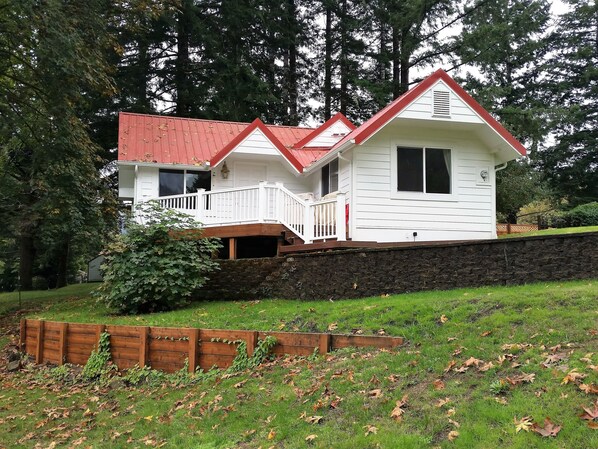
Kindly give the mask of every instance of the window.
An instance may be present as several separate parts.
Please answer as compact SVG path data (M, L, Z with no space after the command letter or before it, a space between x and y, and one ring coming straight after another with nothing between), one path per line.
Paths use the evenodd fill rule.
M211 171L195 171L181 170L159 169L159 197L188 193L193 193L202 188L208 191L211 189Z
M339 166L338 159L335 159L322 168L321 176L322 174L322 188L321 195L324 196L329 193L334 192L338 190L338 186L339 172L338 174Z
M451 194L451 149L429 148L397 147L397 191L418 192L440 194Z

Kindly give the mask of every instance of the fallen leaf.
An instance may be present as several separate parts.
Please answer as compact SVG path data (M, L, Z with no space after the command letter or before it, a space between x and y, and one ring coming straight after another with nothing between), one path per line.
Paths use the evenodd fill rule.
M583 383L578 386L580 390L587 394L598 394L598 385L594 385L593 383L589 384L585 384Z
M314 416L310 416L305 418L305 420L307 423L314 424L318 424L322 422L323 416L315 415Z
M406 411L402 408L407 404L408 396L406 395L400 400L396 401L396 405L392 411L390 416L398 422L402 421L402 416L405 412Z
M442 390L445 388L445 384L442 380L438 379L434 381L433 384L435 390Z
M267 437L268 440L272 440L274 439L276 435L276 431L273 429L271 429L268 434Z
M539 434L543 437L556 437L561 430L561 426L555 424L551 421L549 417L546 417L544 423L544 427L541 427L539 424L535 423L530 427L532 431Z
M383 394L383 393L381 389L373 389L368 392L368 396L370 397L377 398L382 396Z
M459 436L459 432L454 430L452 431L450 431L448 435L448 439L449 441L453 441Z
M365 436L367 436L371 434L377 434L378 428L372 425L370 425L369 424L362 427L365 429L366 429Z
M485 331L480 334L481 337L486 337L488 336L493 332L489 330L490 331Z
M448 373L456 364L456 362L455 360L451 360L448 364L446 368L444 369L444 373Z
M436 402L435 407L440 408L444 406L445 405L450 402L450 398L448 397L444 397L446 398L440 399Z
M561 384L576 383L586 377L586 375L577 371L577 369L573 369L565 376L561 382Z
M457 428L460 428L460 424L457 422L449 418L448 421L451 424Z
M593 410L587 407L583 407L581 408L585 411L584 412L580 417L581 419L591 421L589 422L598 421L598 398L593 405L595 405L594 406Z
M306 442L313 442L318 436L315 434L309 434L305 439Z
M519 375L511 377L506 377L506 380L512 385L517 385L523 383L533 383L535 379L535 373L524 373Z
M517 419L517 417L514 417L514 422L516 430L516 434L517 433L521 431L529 432L533 424L531 417L527 416L525 416L520 419Z
M327 331L332 331L337 329L338 327L337 323L335 322L329 324L327 329L329 330Z
M440 320L439 318L440 323L444 324L445 323L449 320L448 319L444 313L440 318Z

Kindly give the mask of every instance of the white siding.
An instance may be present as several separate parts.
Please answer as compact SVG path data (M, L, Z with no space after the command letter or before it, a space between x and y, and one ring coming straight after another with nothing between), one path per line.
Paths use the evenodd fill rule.
M355 185L351 206L353 215L353 240L378 241L424 241L492 238L494 234L494 158L479 142L465 135L443 132L447 137L441 140L431 140L426 132L413 130L392 134L387 130L383 130L363 145L354 149L353 165ZM391 152L396 151L396 146L401 144L450 148L453 182L453 194L448 196L397 192L393 181L394 159ZM490 168L491 182L486 185L478 185L476 175L480 167ZM412 236L417 231L417 237Z
M278 156L280 153L272 143L259 129L256 129L239 144L233 151L233 153L244 154L254 154Z
M474 123L483 123L475 111L471 108L441 81L436 84L425 92L400 113L397 117L406 118L430 120L448 120L457 122ZM450 118L446 117L433 117L433 90L450 91Z
M249 165L242 165L248 163L266 166L266 181L270 183L282 182L286 188L295 193L301 193L313 191L311 181L304 177L297 176L289 170L291 169L286 162L280 162L281 156L275 160L271 158L255 156L251 157L236 155L234 153L225 159L228 167L231 171L227 180L224 180L220 174L221 166L216 167L212 174L212 190L231 188L235 187L235 172L238 167L248 169Z
M304 147L331 147L341 139L346 134L351 131L347 125L341 121L337 121L329 127L315 137L309 142Z
M134 196L135 171L134 166L123 165L118 167L119 199L126 199L133 198Z
M339 191L346 194L346 201L349 202L351 195L351 161L344 157L339 159Z

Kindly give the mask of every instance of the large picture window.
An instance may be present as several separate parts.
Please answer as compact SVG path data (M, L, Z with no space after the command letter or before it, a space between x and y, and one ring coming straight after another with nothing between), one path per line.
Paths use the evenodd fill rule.
M329 193L334 192L338 190L339 166L338 159L335 159L322 168L321 176L322 174L322 188L321 195L324 196Z
M202 188L207 191L211 190L211 171L170 170L172 169L159 169L159 197L188 193L193 193Z
M440 194L451 194L451 149L411 147L397 147L397 191L418 192Z

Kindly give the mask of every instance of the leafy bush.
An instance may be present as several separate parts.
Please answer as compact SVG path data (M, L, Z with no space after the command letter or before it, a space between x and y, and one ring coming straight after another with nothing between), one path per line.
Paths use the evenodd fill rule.
M578 206L566 213L566 216L569 226L594 226L598 225L598 202L593 202Z
M258 340L257 346L254 351L252 356L248 358L247 351L247 343L243 340L237 341L237 354L230 367L227 371L230 373L235 373L254 368L265 362L270 355L271 349L276 345L277 341L275 337L271 336L266 336L264 340Z
M186 304L194 292L204 285L208 278L207 275L218 267L216 262L212 260L212 255L220 246L219 240L201 237L202 231L199 223L188 215L175 211L162 209L153 201L139 207L137 213L143 223L139 224L131 220L127 223L126 232L117 236L104 252L106 259L104 266L104 281L98 290L100 298L110 307L122 313L136 314L174 309Z

